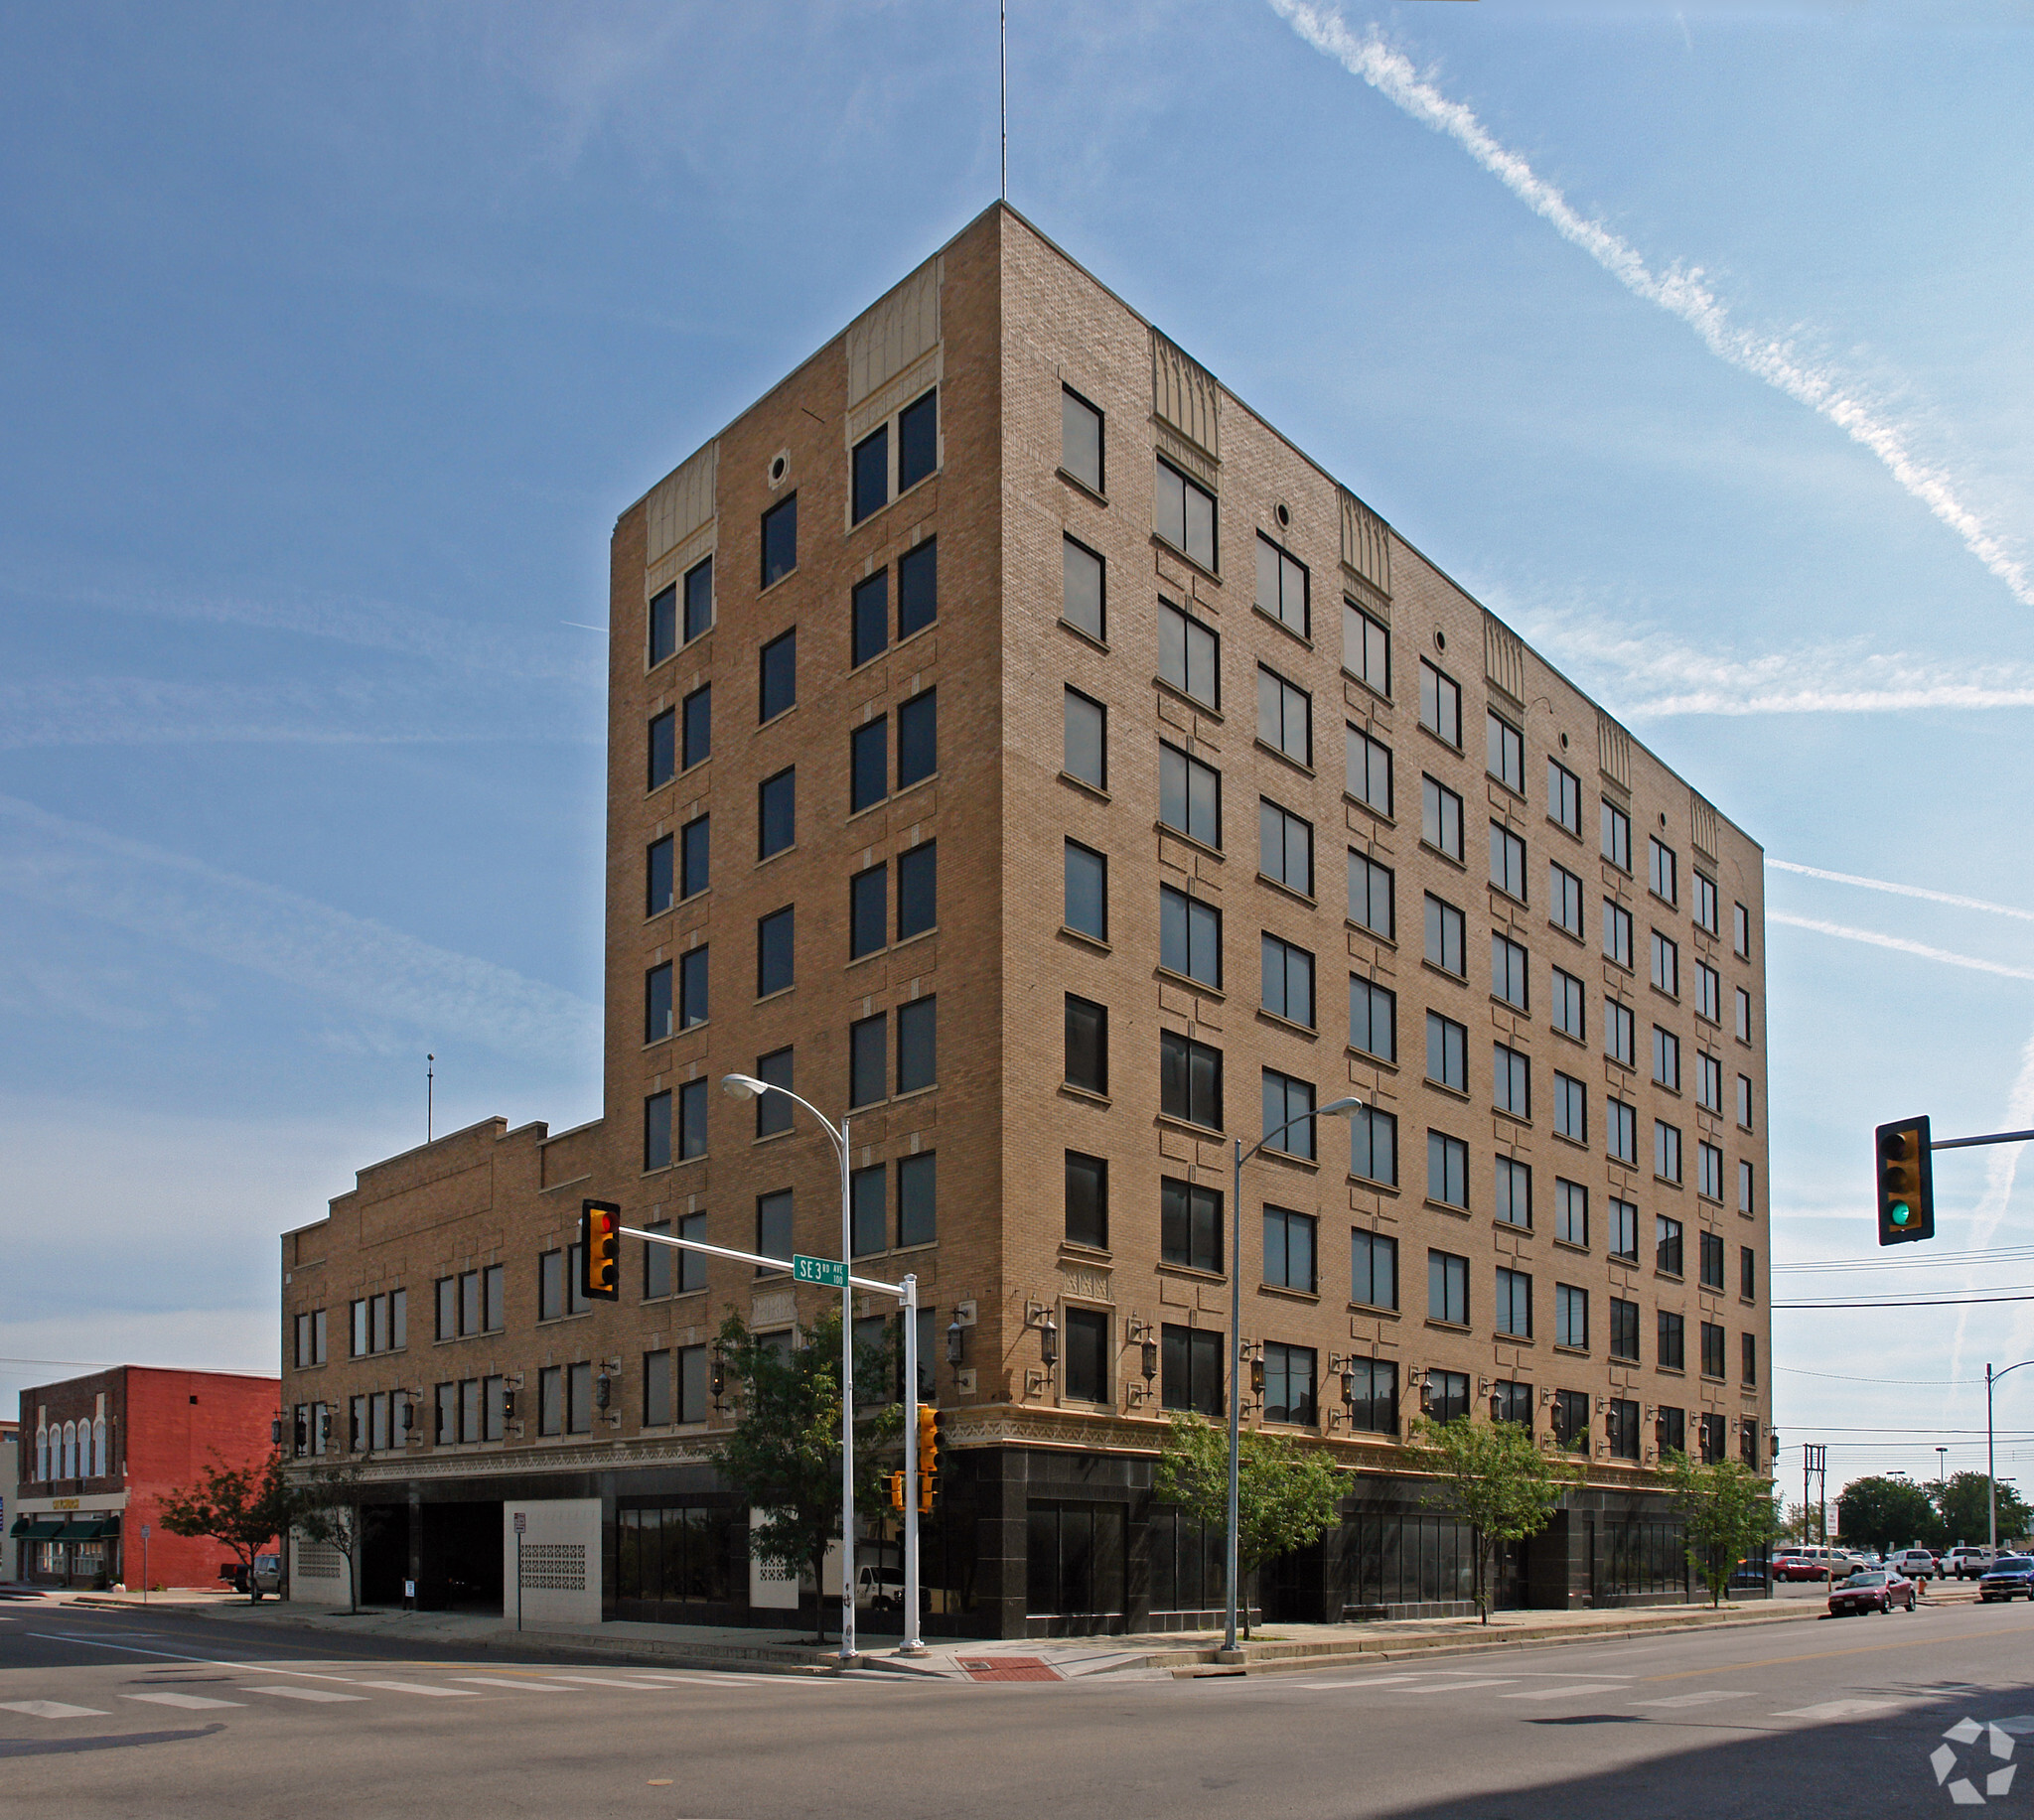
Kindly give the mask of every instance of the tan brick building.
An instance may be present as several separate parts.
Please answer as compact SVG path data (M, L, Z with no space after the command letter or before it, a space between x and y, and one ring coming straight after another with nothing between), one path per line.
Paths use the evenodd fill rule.
M1355 1470L1345 1523L1257 1588L1273 1618L1448 1607L1466 1597L1466 1538L1428 1508L1405 1431L1419 1410L1505 1414L1588 1458L1588 1486L1507 1569L1505 1598L1543 1606L1671 1597L1683 1583L1677 1543L1649 1470L1664 1446L1769 1463L1763 892L1761 849L1203 367L1009 210L994 207L620 517L613 536L604 1120L566 1135L485 1124L378 1166L285 1246L285 1402L333 1411L332 1438L390 1490L368 1595L410 1577L424 1599L498 1596L506 1509L542 1507L557 1611L678 1618L765 1617L788 1598L746 1563L745 1526L698 1454L714 1425L706 1347L725 1311L788 1330L817 1296L742 1266L626 1258L620 1307L573 1310L566 1253L583 1195L736 1248L837 1254L840 1192L831 1147L806 1123L721 1094L720 1075L759 1072L853 1120L857 1250L869 1275L919 1274L930 1378L959 1437L947 1499L927 1540L936 1632L1185 1625L1220 1605L1219 1542L1152 1503L1148 1481L1167 1408L1225 1408L1231 1266L1242 1271L1245 1420L1310 1438ZM1295 1126L1245 1167L1241 1258L1233 1260L1229 1147L1350 1093L1363 1113Z

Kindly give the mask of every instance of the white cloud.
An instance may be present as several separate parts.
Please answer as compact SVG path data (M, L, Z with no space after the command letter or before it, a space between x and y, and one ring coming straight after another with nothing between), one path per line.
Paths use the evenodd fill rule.
M1359 38L1336 10L1301 0L1267 1L1304 41L1342 65L1420 124L1454 139L1478 164L1632 293L1684 322L1716 356L1813 409L1878 458L1905 491L1927 506L2023 605L2034 606L2034 581L2025 564L1959 496L1948 475L1922 464L1908 449L1909 432L1873 408L1833 367L1803 362L1790 346L1735 327L1697 268L1676 265L1655 272L1635 248L1601 223L1578 214L1559 189L1536 174L1525 159L1496 141L1468 106L1449 99L1418 73L1408 57L1384 44L1375 27Z

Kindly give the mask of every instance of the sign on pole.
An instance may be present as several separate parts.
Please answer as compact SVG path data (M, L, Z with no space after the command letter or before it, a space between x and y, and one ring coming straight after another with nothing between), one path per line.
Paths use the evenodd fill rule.
M516 1511L513 1515L513 1528L515 1533L519 1535L526 1532L527 1521L526 1512Z
M795 1281L844 1289L848 1283L848 1270L845 1262L794 1253L793 1261Z

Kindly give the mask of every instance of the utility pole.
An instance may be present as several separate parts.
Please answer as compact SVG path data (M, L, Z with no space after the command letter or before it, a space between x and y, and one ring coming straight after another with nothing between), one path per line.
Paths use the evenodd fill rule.
M433 1138L434 1106L434 1053L427 1053L427 1145Z

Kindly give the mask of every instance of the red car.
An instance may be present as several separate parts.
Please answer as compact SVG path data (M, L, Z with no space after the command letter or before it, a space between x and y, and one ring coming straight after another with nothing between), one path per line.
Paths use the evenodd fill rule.
M1913 1581L1892 1569L1870 1569L1854 1573L1833 1587L1828 1600L1828 1615L1864 1614L1871 1611L1888 1612L1900 1606L1912 1612L1916 1608L1916 1587Z

